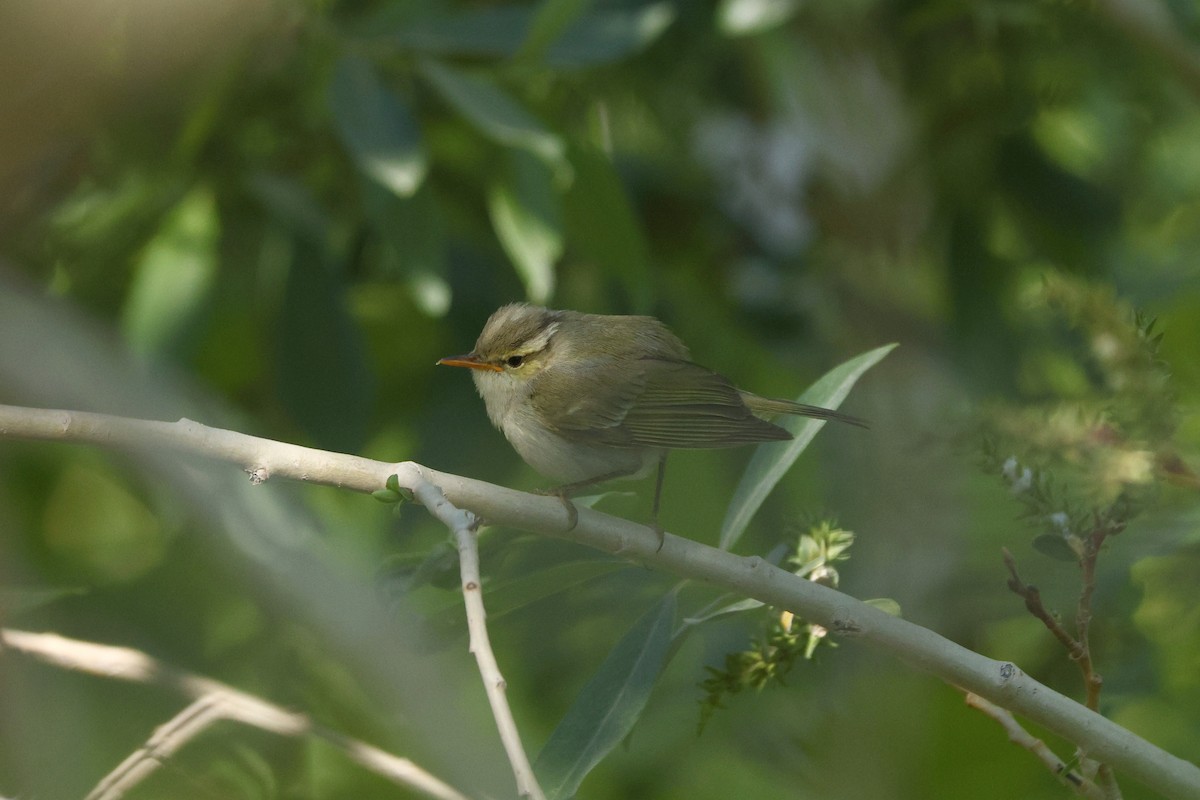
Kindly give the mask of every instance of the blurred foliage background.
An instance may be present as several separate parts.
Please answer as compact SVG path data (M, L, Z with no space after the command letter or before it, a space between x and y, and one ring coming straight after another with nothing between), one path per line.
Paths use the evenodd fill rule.
M902 345L857 386L844 409L872 420L871 432L826 428L768 502L738 550L765 554L825 513L858 536L840 584L857 597L894 597L908 618L1081 698L1078 669L1005 587L1002 545L1068 620L1079 592L1078 568L1033 547L1037 538L1118 503L1129 524L1101 553L1092 636L1106 715L1182 757L1200 762L1200 510L1196 504L1200 367L1200 20L1194 2L947 0L434 2L430 0L8 0L0 9L0 402L173 419L183 416L272 438L438 468L525 489L543 485L490 426L465 374L433 368L437 358L468 350L489 312L515 298L602 313L652 313L669 323L701 361L761 394L793 397L827 368L886 341ZM420 508L393 512L363 495L271 482L252 491L228 471L158 457L0 439L0 567L5 624L140 648L173 664L222 679L416 760L470 792L505 797L511 785L471 661L447 536ZM949 688L851 641L794 667L786 687L739 694L696 735L705 670L763 634L762 615L707 624L673 657L633 735L584 782L581 797L1061 797L1066 791ZM483 540L491 632L527 746L534 755L611 647L672 585L670 578L558 542L492 529ZM0 659L0 796L79 797L180 707L165 691L80 677L8 656ZM174 759L134 797L395 797L398 792L325 748L224 725ZM749 451L676 455L667 478L663 520L669 530L711 543ZM607 503L613 512L644 519L647 487ZM1013 491L1026 467L1048 494L1042 506ZM694 585L679 595L681 617L714 598Z

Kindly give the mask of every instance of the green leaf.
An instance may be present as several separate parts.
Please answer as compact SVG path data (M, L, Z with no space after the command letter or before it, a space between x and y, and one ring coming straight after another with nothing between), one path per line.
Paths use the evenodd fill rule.
M217 274L220 227L215 200L209 189L199 188L188 193L164 220L161 227L145 247L135 267L127 301L122 313L122 328L131 345L141 353L177 352L188 344L189 335L195 331L208 304Z
M448 310L453 296L447 276L446 235L442 211L427 185L408 198L402 198L369 184L363 194L366 207L376 234L384 243L384 251L377 263L382 267L381 271L389 280L402 279L418 307L430 317L442 317Z
M759 445L745 471L726 514L721 530L720 545L721 549L729 549L736 543L767 496L811 441L825 423L813 418L793 416L775 420L792 434L793 440ZM830 409L837 409L862 374L888 354L897 345L889 344L864 353L831 370L814 383L798 398L798 402Z
M761 601L751 598L747 598L727 604L711 610L704 610L693 616L684 619L683 625L677 635L684 633L688 627L692 627L717 618L760 608L766 605Z
M1046 533L1036 536L1032 543L1035 550L1055 560L1066 562L1075 562L1079 560L1079 556L1062 535Z
M365 440L374 389L363 338L347 307L341 270L332 258L308 245L298 233L292 241L290 266L278 328L277 389L280 403L314 440L317 447L356 452Z
M389 504L401 501L401 496L398 492L387 489L380 489L370 493L373 498L380 502Z
M658 38L677 17L674 5L668 2L658 2L631 9L608 9L582 16L549 47L544 60L548 66L563 68L577 68L615 62L641 51Z
M537 9L529 26L526 36L514 58L526 62L537 62L541 60L549 46L592 5L593 0L544 0Z
M389 45L398 50L406 50L429 55L447 55L477 58L506 58L515 54L526 39L534 12L531 6L483 6L465 11L457 11L434 19L414 20L405 15L400 19L395 19L397 4L390 4L381 8L369 26L359 32L364 36L386 36Z
M901 607L897 601L891 598L872 598L864 601L866 604L876 608L894 617L898 618L903 616Z
M534 770L549 798L569 798L575 795L584 778L630 731L640 715L658 678L670 646L676 606L675 593L669 593L661 602L645 613L613 649L563 718L538 757Z
M564 222L572 253L604 274L617 276L628 293L634 310L648 313L652 297L650 258L646 238L618 174L606 154L592 148L574 148L569 155L575 178L564 196Z
M562 211L553 183L553 176L549 168L523 151L509 151L508 168L491 186L488 196L488 205L494 229L504 249L514 264L526 290L527 297L534 303L546 303L554 291L554 267L563 250Z
M797 12L800 6L800 0L723 0L717 12L718 29L727 36L742 36L760 33L781 25Z
M7 618L11 619L25 612L49 605L63 598L86 594L88 590L82 587L64 588L49 588L14 586L0 587L0 612Z
M540 569L533 573L489 584L487 588L487 611L489 620L497 619L505 615L522 609L536 602L574 588L592 579L629 567L628 563L621 561L591 559L564 562ZM457 598L451 613L461 616L462 612L461 598Z
M347 56L341 59L336 66L329 93L329 104L340 139L362 172L401 197L409 197L419 188L427 172L428 164L418 124L401 98L384 86L369 63L361 59Z
M502 144L523 148L550 162L560 162L565 150L563 141L536 119L505 91L483 79L468 75L436 61L426 60L421 62L421 72L437 92L483 134Z
M327 248L332 237L332 225L320 204L308 189L298 181L272 174L259 172L251 176L247 183L250 192L285 230L302 241L302 246L322 249Z
M527 63L539 60L546 66L556 68L578 68L616 62L641 51L658 38L676 18L675 6L669 2L656 2L630 8L610 8L584 13L582 8L588 0L547 0L540 6L486 6L429 20L395 19L389 11L361 32L365 36L386 36L389 48L431 55L445 55L476 58L520 58Z

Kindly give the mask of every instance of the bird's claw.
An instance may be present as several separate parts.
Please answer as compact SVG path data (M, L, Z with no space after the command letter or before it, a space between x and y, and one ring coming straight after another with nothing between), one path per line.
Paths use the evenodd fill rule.
M568 532L574 530L578 524L578 509L569 498L564 495L559 495L559 498L563 504L568 516L568 523L565 529Z
M560 488L554 489L535 489L534 493L540 495L557 497L563 505L568 517L568 523L565 529L565 533L574 530L578 524L578 509L569 498L567 494Z

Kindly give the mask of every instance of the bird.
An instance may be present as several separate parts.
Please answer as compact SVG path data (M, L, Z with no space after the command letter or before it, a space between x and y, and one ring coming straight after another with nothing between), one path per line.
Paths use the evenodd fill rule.
M440 359L436 364L469 369L488 416L527 464L559 485L541 493L559 496L568 513L568 531L576 526L579 513L569 498L584 488L622 478L639 479L658 468L651 517L661 550L665 535L658 521L667 456L672 450L722 448L790 439L793 435L761 415L790 414L866 427L865 421L830 409L760 396L738 388L726 377L692 361L688 348L662 321L650 316L590 314L571 310L554 310L526 303L509 303L491 314L470 353Z

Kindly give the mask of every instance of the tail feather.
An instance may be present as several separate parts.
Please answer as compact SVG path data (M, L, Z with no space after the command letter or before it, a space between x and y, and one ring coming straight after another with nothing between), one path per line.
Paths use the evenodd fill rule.
M803 416L824 420L841 422L864 428L869 428L868 424L862 419L833 410L780 399L765 398L745 391L740 393L743 400L753 412L763 414L787 414Z

